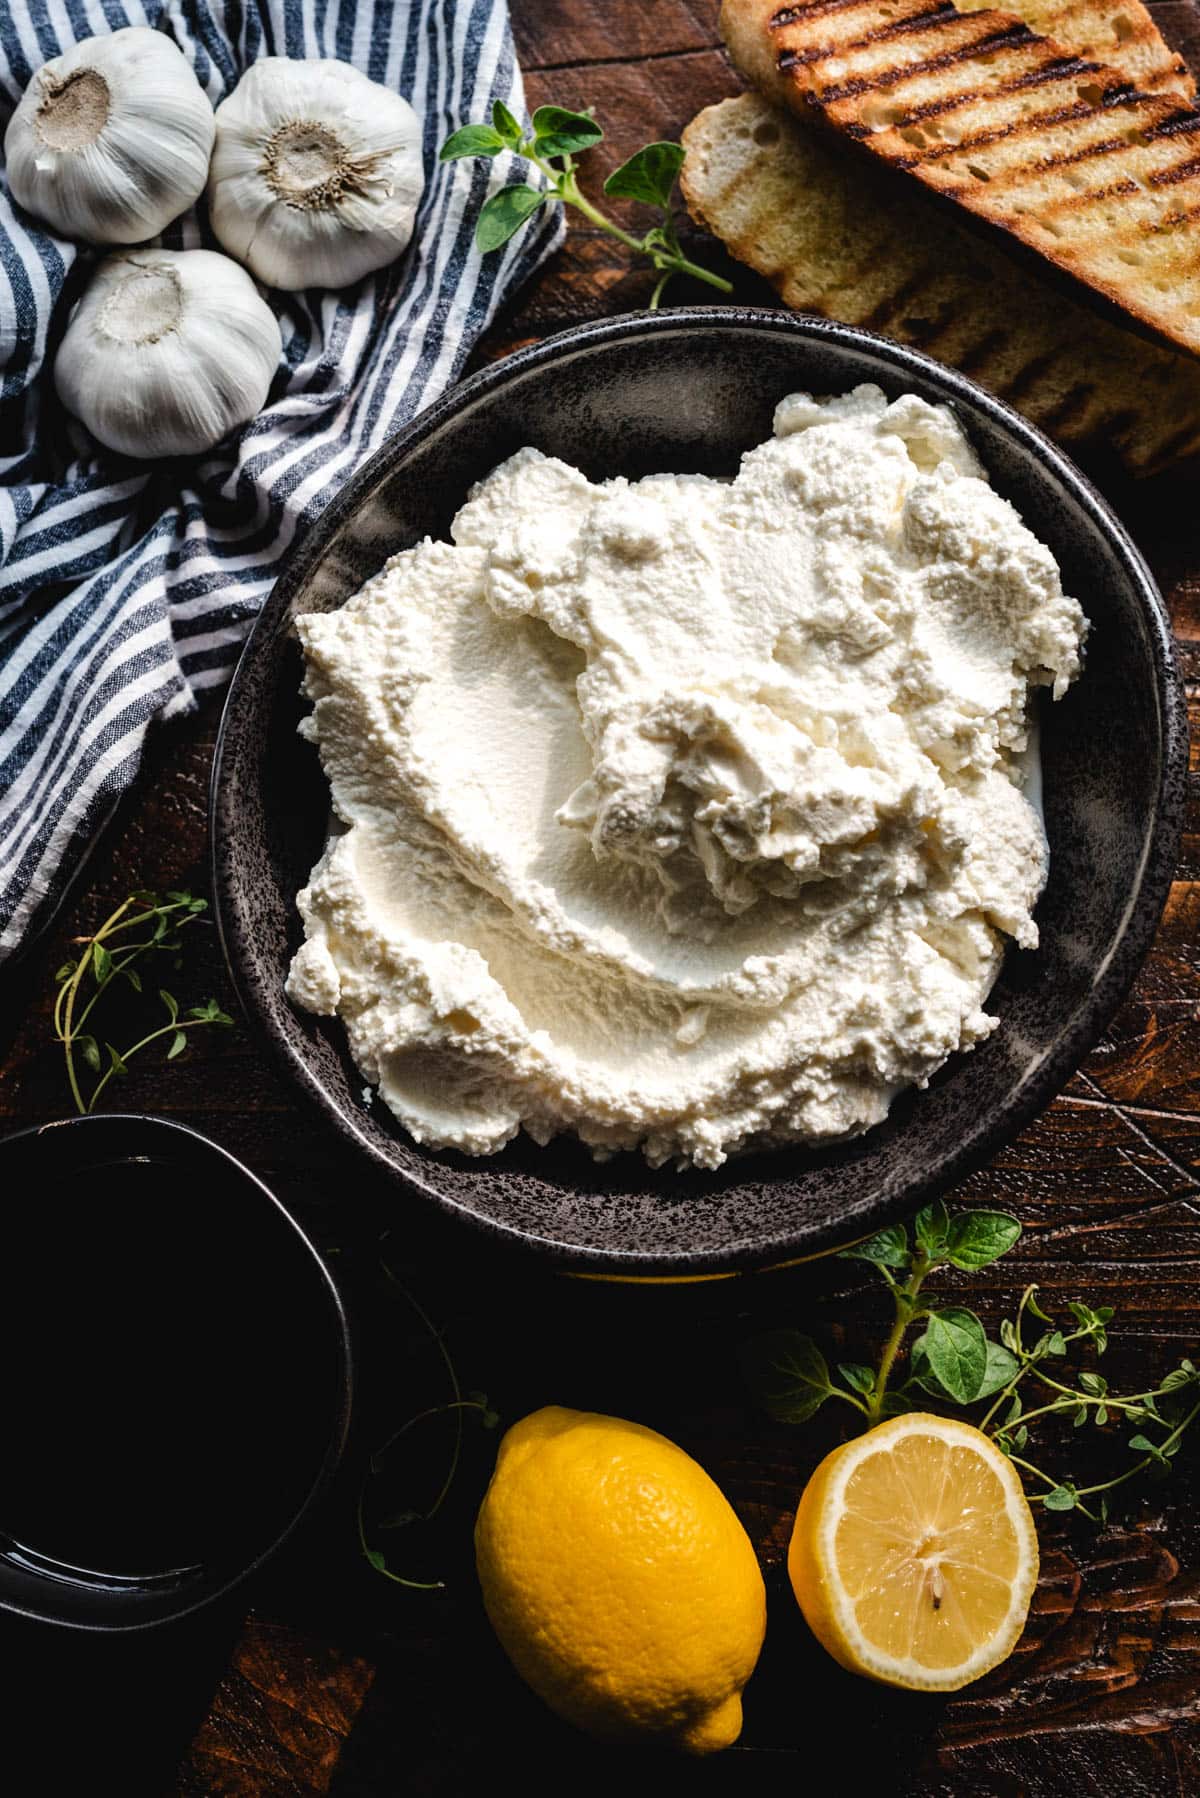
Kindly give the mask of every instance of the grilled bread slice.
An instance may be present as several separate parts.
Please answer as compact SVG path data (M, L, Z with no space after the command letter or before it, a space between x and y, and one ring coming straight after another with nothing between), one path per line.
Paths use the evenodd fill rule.
M1053 40L1038 36L1010 11L960 11L948 0L736 0L723 0L722 29L734 60L756 85L806 116L821 118L863 145L874 157L1043 257L1167 342L1200 354L1200 113L1179 96L1139 90L1118 69L1083 58Z
M1054 284L1031 273L946 215L917 190L904 188L865 159L850 158L829 135L806 128L753 92L708 107L685 129L682 189L692 217L725 241L732 254L768 278L788 305L875 330L925 349L970 374L1073 449L1111 448L1134 474L1150 473L1200 450L1200 362L1159 347L1066 300Z
M1052 39L1083 58L1112 66L1142 91L1176 93L1191 99L1196 86L1182 57L1165 43L1149 11L1137 0L1110 0L1103 5L1094 0L1006 0L1005 10L1015 15L1038 36ZM955 0L960 12L985 11L992 0Z

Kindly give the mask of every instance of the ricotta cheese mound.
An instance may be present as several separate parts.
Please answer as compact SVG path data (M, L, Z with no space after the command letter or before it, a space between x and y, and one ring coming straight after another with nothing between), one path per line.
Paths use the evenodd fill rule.
M650 1163L718 1168L735 1150L857 1134L884 1118L893 1096L996 1027L984 1007L1008 938L1032 947L1048 852L1040 816L1025 794L1031 686L1062 695L1079 669L1085 622L1049 551L993 489L950 410L864 386L835 399L793 394L777 407L774 438L746 454L733 481L677 474L600 481L527 447L473 489L446 543L427 540L399 554L338 611L299 618L314 738L332 789L335 829L298 902L307 931L286 983L298 1005L343 1019L356 1064L418 1143L484 1156L524 1129L539 1143L572 1130L599 1155L640 1146Z

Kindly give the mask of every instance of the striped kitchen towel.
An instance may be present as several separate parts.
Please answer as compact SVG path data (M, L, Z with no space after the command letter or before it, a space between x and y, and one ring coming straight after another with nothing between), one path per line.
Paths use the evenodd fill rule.
M395 265L345 291L269 295L283 326L284 354L265 409L241 434L204 458L177 464L142 464L105 452L59 407L50 377L54 350L76 287L71 267L84 253L19 210L0 186L0 957L12 953L49 913L65 879L134 777L149 721L194 706L197 694L225 682L285 552L366 455L455 379L469 348L510 291L555 247L561 232L560 208L546 208L499 253L481 260L471 244L474 219L489 184L510 176L509 160L437 164L439 143L459 124L485 119L496 97L522 118L525 104L503 0L84 0L0 0L0 131L37 67L77 39L139 23L162 29L182 48L215 105L262 55L341 58L408 97L422 120L427 184L410 247ZM177 221L161 239L169 248L214 247L202 211Z

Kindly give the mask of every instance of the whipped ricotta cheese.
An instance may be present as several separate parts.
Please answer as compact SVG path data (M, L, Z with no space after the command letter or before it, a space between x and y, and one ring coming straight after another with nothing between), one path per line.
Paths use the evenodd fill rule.
M829 400L796 393L777 407L774 438L746 454L733 481L672 474L595 482L564 462L524 448L477 485L453 523L451 543L427 540L399 554L338 611L299 618L313 736L330 783L336 827L298 902L307 933L286 983L295 1003L343 1019L356 1065L417 1142L483 1156L526 1129L539 1144L569 1129L599 1154L641 1146L649 1162L716 1168L737 1149L856 1134L883 1119L893 1096L996 1027L984 1006L1008 939L1036 945L1033 909L1048 874L1045 831L1023 788L1030 688L1061 696L1079 669L1085 622L1049 551L993 489L950 410L867 386Z

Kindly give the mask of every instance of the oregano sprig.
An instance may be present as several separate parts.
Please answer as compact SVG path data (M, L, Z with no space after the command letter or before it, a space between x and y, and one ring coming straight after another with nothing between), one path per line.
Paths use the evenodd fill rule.
M832 1371L813 1339L794 1330L777 1330L748 1344L742 1360L749 1383L766 1410L780 1421L804 1423L831 1399L860 1412L864 1427L932 1403L969 1408L990 1401L976 1422L1023 1473L1032 1499L1054 1513L1075 1510L1100 1523L1108 1516L1108 1494L1142 1473L1168 1475L1185 1431L1200 1412L1200 1370L1186 1357L1151 1389L1118 1395L1095 1367L1069 1365L1073 1355L1089 1349L1098 1359L1107 1348L1112 1309L1070 1301L1071 1326L1043 1311L1034 1284L1025 1288L1013 1317L1000 1323L999 1340L990 1339L976 1314L962 1305L931 1303L925 1281L947 1266L974 1272L1007 1254L1021 1236L1019 1221L1003 1213L979 1210L951 1214L939 1199L916 1214L911 1241L903 1225L893 1225L841 1253L872 1265L887 1284L893 1301L893 1321L875 1367L845 1362ZM1085 1485L1056 1477L1028 1457L1032 1426L1054 1419L1104 1430L1135 1426L1125 1445L1137 1459L1111 1478ZM907 1371L898 1385L893 1378L907 1346Z
M580 113L553 106L538 107L527 132L507 107L497 100L493 107L491 124L469 124L452 133L440 149L441 162L470 157L494 158L508 151L525 160L546 177L546 188L520 183L503 188L486 201L476 222L475 243L483 254L501 248L542 205L555 202L576 207L593 225L648 260L659 275L648 304L656 310L668 281L677 274L688 274L727 294L732 291L731 282L688 259L679 243L672 211L672 193L685 156L681 144L661 140L644 146L606 178L604 194L645 204L661 213L661 220L639 237L623 229L589 200L578 186L576 157L602 141L604 133L590 111Z
M170 891L163 898L144 890L130 895L91 936L76 939L81 952L56 970L58 989L53 1015L55 1039L63 1045L68 1082L76 1109L82 1115L92 1112L112 1078L126 1075L130 1060L156 1042L167 1040L165 1059L172 1060L184 1051L189 1035L199 1027L231 1027L233 1021L212 998L184 1010L166 987L158 986L155 992L168 1021L155 1025L122 1050L99 1035L95 1009L121 984L139 995L145 991L142 968L147 958L170 955L178 966L182 930L195 923L207 909L207 901L184 891ZM86 1070L96 1077L85 1097Z

